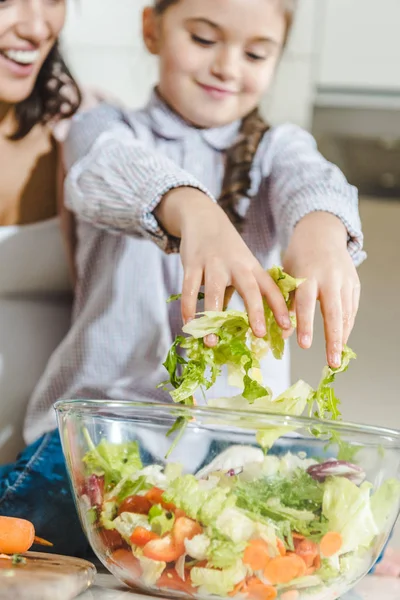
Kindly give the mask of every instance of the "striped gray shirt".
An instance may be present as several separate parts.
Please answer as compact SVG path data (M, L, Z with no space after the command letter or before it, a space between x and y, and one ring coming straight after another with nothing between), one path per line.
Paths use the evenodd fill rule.
M28 444L55 425L52 405L59 398L85 398L169 400L168 393L155 387L167 376L162 364L172 342L181 329L180 303L166 304L166 299L182 289L182 273L177 240L168 236L160 227L152 212L169 189L180 186L194 186L217 198L220 194L224 171L224 153L237 139L240 123L236 122L220 128L204 130L191 127L165 105L154 92L147 107L139 111L126 112L106 104L75 117L65 151L69 171L65 188L67 205L76 214L78 243L76 261L78 275L72 325L69 333L53 355L29 403L25 426L25 437ZM364 260L363 243L356 189L348 184L342 173L319 154L313 137L296 126L288 124L272 128L265 134L253 162L249 199L243 199L241 209L247 216L244 239L261 264L267 268L279 262L281 250L285 248L298 221L311 211L327 211L339 217L348 229L348 248L356 266ZM289 357L287 352L282 362L268 356L263 365L264 381L278 394L289 385ZM224 375L207 396L225 396L233 394ZM242 300L236 294L231 301L231 308L243 309Z

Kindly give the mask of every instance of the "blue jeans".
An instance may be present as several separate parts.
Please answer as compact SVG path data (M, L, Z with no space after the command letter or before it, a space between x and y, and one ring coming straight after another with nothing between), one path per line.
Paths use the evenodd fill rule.
M0 467L0 515L25 518L31 521L35 527L36 535L53 543L53 547L33 546L31 550L44 551L81 557L91 557L91 551L87 540L82 530L73 499L68 478L58 430L46 434L19 454L15 463Z

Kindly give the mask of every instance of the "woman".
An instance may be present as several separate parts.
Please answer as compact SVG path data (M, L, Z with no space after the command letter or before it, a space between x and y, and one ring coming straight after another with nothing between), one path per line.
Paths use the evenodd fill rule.
M65 511L69 516L59 527L69 531L86 547L69 491L61 489L65 482L65 468L62 456L49 469L45 453L53 453L52 440L41 451L41 477L33 492L29 485L29 479L37 461L32 460L36 449L24 451L16 465L5 466L23 447L21 428L27 402L51 354L68 330L70 317L70 298L71 288L68 265L63 246L58 215L63 172L58 142L64 131L63 123L78 109L81 99L79 90L61 57L58 47L58 38L65 22L66 0L1 0L0 8L0 225L0 466L0 514L8 514L12 505L14 515L29 518L34 522L39 535L46 536L46 529L40 525L45 522L51 525L53 516L50 509L44 510L45 493L50 500L55 488L59 492L58 511L65 498Z

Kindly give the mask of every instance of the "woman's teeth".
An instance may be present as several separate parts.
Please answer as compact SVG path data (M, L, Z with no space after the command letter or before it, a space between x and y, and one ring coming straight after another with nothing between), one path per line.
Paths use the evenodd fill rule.
M13 61L23 65L30 65L34 63L38 59L39 55L39 50L32 50L28 51L22 50L6 50L2 52L6 57Z

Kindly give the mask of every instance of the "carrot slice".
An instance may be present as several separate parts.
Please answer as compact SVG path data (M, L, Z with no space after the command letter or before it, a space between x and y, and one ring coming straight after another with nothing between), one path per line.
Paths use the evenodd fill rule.
M271 558L268 545L264 540L260 539L252 539L249 543L245 550L243 560L244 564L250 567L253 571L264 570Z
M185 547L184 543L186 539L189 540L197 535L202 533L202 529L201 525L197 522L187 517L180 517L176 519L171 533L173 542L174 544L182 555L185 551Z
M277 546L279 553L281 556L285 556L286 554L286 550L285 546L283 542L280 538L276 538Z
M131 543L142 548L149 542L152 540L158 539L161 537L154 533L155 532L150 531L143 527L138 526L134 530L130 537Z
M277 596L277 590L271 585L265 584L255 577L253 577L248 581L246 589L249 597L253 598L256 600L274 600Z
M326 557L330 557L337 553L341 548L343 543L342 536L337 532L332 531L324 535L320 543L320 548L322 555Z
M167 534L167 536L149 541L143 548L143 555L148 558L158 561L163 561L168 563L177 560L184 552L184 545L177 547L174 543L171 536Z
M264 571L265 576L271 584L282 584L291 582L294 579L304 576L306 570L306 566L304 562L300 557L293 553L285 556L275 558L269 561Z
M229 597L233 597L242 592L246 591L246 579L244 579L235 585L234 589L230 592L228 594Z
M314 542L305 538L301 540L294 538L295 553L303 559L305 563L308 568L313 566L315 559L319 553L318 545Z
M27 552L34 542L35 532L34 526L31 522L24 519L4 516L0 516L0 553L9 554L18 554Z

